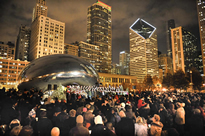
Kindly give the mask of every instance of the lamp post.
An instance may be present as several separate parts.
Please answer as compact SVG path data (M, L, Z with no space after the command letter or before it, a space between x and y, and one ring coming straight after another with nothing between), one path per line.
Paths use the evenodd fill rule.
M193 87L192 78L192 71L190 71L190 76L191 84L190 82L191 87L191 91L193 91Z

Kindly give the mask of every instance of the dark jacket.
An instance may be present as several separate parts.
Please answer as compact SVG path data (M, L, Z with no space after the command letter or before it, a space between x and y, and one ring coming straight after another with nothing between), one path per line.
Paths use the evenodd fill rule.
M121 118L121 121L117 123L115 129L117 136L134 136L134 125L133 120L125 117L126 118Z
M96 124L98 125L93 126L91 132L91 136L107 136L108 135L106 129L106 127L105 126L101 124Z
M89 130L83 126L83 124L78 123L77 122L76 127L72 128L69 133L69 136L89 136Z
M37 126L38 134L40 134L40 136L50 136L51 130L53 126L52 127L52 123L51 120L45 117L41 118L37 123Z

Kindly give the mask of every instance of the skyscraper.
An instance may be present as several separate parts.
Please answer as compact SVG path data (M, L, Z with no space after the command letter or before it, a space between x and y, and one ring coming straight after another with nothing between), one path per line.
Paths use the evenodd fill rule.
M166 55L168 54L162 54L160 55L159 56L159 60L158 61L159 65L159 69L162 69L162 76L166 76L168 74L166 73L171 73L172 74L173 73L172 64L172 59L171 58Z
M0 59L14 59L15 57L15 45L13 43L9 42L6 44L5 44L2 42L0 42Z
M197 0L197 8L198 16L199 28L200 36L201 46L202 56L203 70L203 74L205 74L205 7L204 9L205 5L205 0Z
M167 25L167 49L168 57L171 57L172 59L172 50L171 37L171 29L175 28L175 21L173 19L169 19L171 20L168 20Z
M124 75L129 75L129 61L130 63L129 59L130 61L130 56L129 52L125 51L121 51L119 55L119 64L121 67L121 74Z
M19 29L19 33L17 37L16 47L15 52L16 50L15 55L15 59L19 59L23 61L26 60L28 60L29 51L30 43L30 36L31 32L30 27L24 26L26 25L21 25L21 27Z
M33 9L33 13L32 22L38 17L41 15L46 16L47 16L47 11L48 9L46 5L46 1L44 0L36 0L36 4L34 8Z
M111 7L102 2L98 0L98 1L88 8L87 19L87 42L91 44L95 44L95 45L99 46L99 68L98 72L109 73L111 72L112 53L112 33L111 28L112 24L111 19Z
M181 27L176 27L178 28L171 29L172 44L173 68L174 72L175 72L180 69L181 69L185 72L189 72L189 70L193 67L197 68L196 64L194 60L194 59L198 57L197 54L197 40L195 36L193 34Z
M29 60L31 61L37 58L48 55L55 54L63 54L64 52L64 43L65 27L65 23L47 17L47 8L45 0L37 0L36 6L35 6L33 14L33 21L31 25L31 34L30 43L29 56Z
M157 41L156 28L147 22L142 19L138 18L130 27L129 30L130 50L130 75L134 75L137 76L138 80L138 82L143 82L144 78L147 74L150 74L152 76L158 76L159 71L158 70L158 48Z
M99 65L99 46L87 43L86 42L80 41L79 44L79 57L85 60L91 64L92 64L93 68L94 67L98 72L100 68L99 67L100 63Z
M63 54L64 52L64 41L65 27L65 23L52 19L51 18L41 15L33 21L31 27L31 39L30 44L29 59L30 61L43 56L54 54Z

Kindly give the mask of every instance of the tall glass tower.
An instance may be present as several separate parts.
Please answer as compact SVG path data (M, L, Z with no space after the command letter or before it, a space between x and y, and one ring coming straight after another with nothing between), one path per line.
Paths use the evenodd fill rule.
M205 0L197 0L197 10L198 14L199 30L200 34L201 48L202 54L203 70L203 74L205 74L205 7L204 9L205 5Z
M133 23L129 29L130 50L130 75L137 76L138 82L143 82L145 76L148 74L152 76L158 76L159 73L158 68L158 48L157 41L156 28L147 22L142 19L139 18Z
M185 72L189 72L192 67L198 68L197 67L195 59L198 58L197 51L197 40L195 36L193 34L181 27L176 27L178 28L171 29L172 42L172 46L173 62L173 68L174 72L175 72L180 69L181 69Z
M175 28L175 23L174 19L170 19L169 21L168 19L167 26L167 51L168 57L171 57L172 59L172 50L171 37L171 29Z
M102 2L98 0L98 1L88 8L87 19L87 42L91 44L93 44L99 46L99 59L98 61L100 62L98 66L95 66L98 71L98 72L107 73L111 73L112 52L112 37L111 24L112 26L111 17L111 7Z

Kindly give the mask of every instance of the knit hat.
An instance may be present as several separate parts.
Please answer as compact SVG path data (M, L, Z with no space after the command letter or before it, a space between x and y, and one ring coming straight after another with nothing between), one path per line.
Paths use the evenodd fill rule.
M31 116L36 115L36 113L33 109L29 112L29 116L30 116L33 117Z
M151 125L157 126L163 128L163 124L160 122L152 122Z
M123 102L122 101L121 105L124 109L125 106L125 103Z
M84 120L82 115L78 115L76 118L76 123L83 123L83 119Z
M94 121L96 125L99 124L103 124L102 117L99 115L95 117L94 120Z
M83 109L83 112L86 112L87 110L87 108L85 106Z
M154 118L156 122L160 121L160 116L156 114L155 113L152 119L153 120Z

